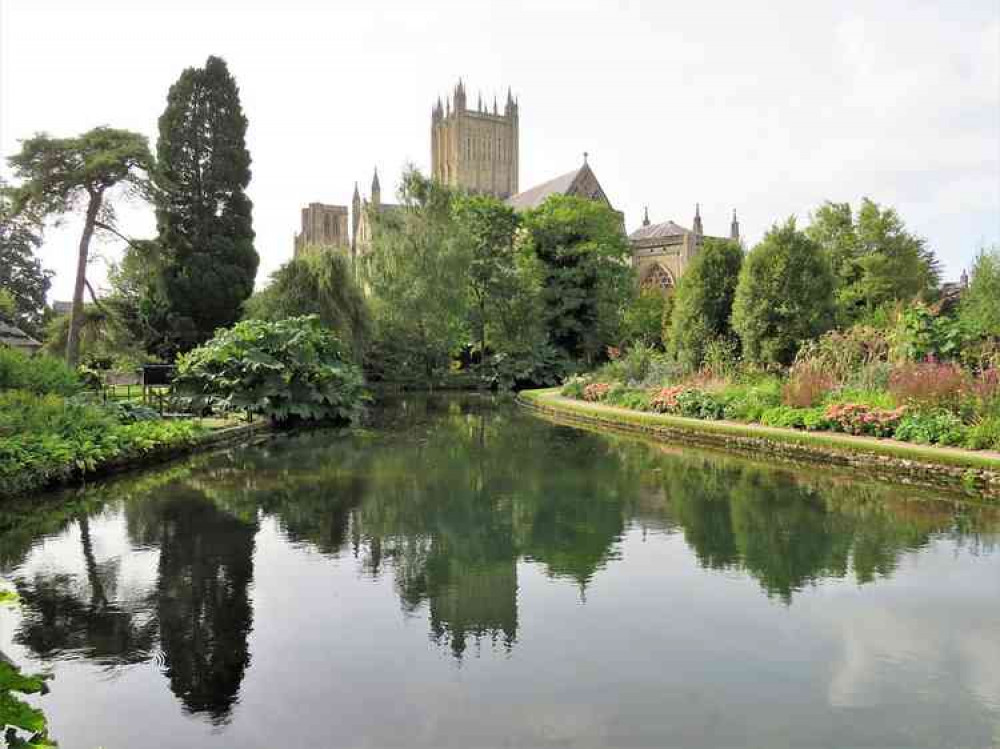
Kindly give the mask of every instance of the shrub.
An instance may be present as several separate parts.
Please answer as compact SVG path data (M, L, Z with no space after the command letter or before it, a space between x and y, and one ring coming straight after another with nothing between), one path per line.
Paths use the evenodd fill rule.
M983 449L1000 450L1000 417L992 416L982 420L968 429L965 442L965 446L971 449Z
M923 444L960 445L966 441L966 429L957 416L950 412L941 409L932 411L914 412L906 414L895 429L895 439Z
M724 412L724 407L721 401L715 398L712 394L692 388L684 390L677 395L678 409L681 415L694 418L715 420L723 418Z
M765 410L781 403L781 385L777 379L766 379L752 385L732 385L723 390L720 397L724 405L724 416L728 419L750 422L759 422Z
M722 337L715 337L705 343L704 351L703 370L708 372L714 378L726 379L735 377L740 368L739 345L734 339Z
M637 384L643 382L648 375L657 352L652 346L644 343L636 343L616 362L620 368L621 381L627 384Z
M650 398L649 407L650 410L658 413L678 413L680 407L679 396L686 389L682 386L671 386L654 391Z
M889 377L889 390L898 402L923 408L957 410L963 399L970 394L971 384L968 374L957 364L929 358L920 362L907 362L894 367Z
M835 404L827 407L824 413L824 417L829 423L832 429L854 435L866 435L880 437L887 437L892 436L906 413L905 407L890 410L859 404Z
M823 398L835 385L833 377L816 361L807 361L797 364L791 371L788 380L782 389L782 401L785 405L800 408L809 408L821 402Z
M646 391L629 388L619 385L612 388L607 395L604 401L610 404L625 408L644 411L649 409L651 395Z
M245 320L228 329L220 330L212 340L179 358L175 387L195 409L211 408L223 411L245 410L266 415L278 423L300 420L348 422L355 419L366 397L360 368L349 360L337 338L321 325L316 315L276 321Z
M580 399L584 398L584 389L588 382L582 377L575 376L568 379L563 385L560 391L562 396L571 398Z
M830 422L825 415L825 411L822 407L810 408L800 408L783 405L769 408L761 415L760 422L766 426L805 429L813 431L828 428Z
M83 386L77 374L60 359L46 355L28 356L12 349L0 347L0 390L9 389L20 389L39 394L52 393L63 395L71 395L80 391Z
M607 395L611 388L611 385L607 383L593 383L583 387L583 399L592 402L598 402L604 399Z

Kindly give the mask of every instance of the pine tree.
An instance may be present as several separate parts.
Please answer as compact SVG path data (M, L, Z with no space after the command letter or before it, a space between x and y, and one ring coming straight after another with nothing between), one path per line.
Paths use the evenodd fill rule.
M253 244L252 204L245 191L251 176L251 159L245 143L247 120L242 111L238 88L223 59L211 56L203 68L187 68L169 91L166 108L159 121L157 222L164 257L160 267L168 311L169 331L175 350L185 350L209 338L216 328L232 325L240 316L242 304L251 295L259 260Z

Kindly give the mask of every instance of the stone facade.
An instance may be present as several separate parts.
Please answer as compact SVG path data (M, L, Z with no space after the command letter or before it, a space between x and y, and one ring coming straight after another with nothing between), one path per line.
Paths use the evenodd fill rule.
M691 260L698 252L705 238L700 213L700 207L696 206L692 229L685 228L670 220L662 223L651 224L646 210L642 226L629 236L634 267L642 288L658 288L665 293L671 293ZM738 242L740 238L738 221L734 212L728 238Z
M518 106L509 89L503 113L499 112L495 98L491 112L484 104L481 97L475 110L467 108L465 86L459 81L452 97L443 104L440 97L432 110L431 137L432 177L443 184L464 189L473 193L486 194L505 199L518 192L519 125Z
M301 229L294 239L294 255L298 256L307 245L346 248L351 247L351 240L348 228L348 210L346 206L311 203L301 211Z

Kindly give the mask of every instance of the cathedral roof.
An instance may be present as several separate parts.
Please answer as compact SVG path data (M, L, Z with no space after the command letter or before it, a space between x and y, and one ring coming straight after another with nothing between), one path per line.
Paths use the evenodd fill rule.
M660 223L641 226L629 236L629 240L636 240L660 238L680 236L691 233L691 231L671 221L668 221Z
M554 194L566 194L570 190L579 174L589 167L585 165L581 167L510 197L506 202L516 210L523 210L537 207L547 198Z

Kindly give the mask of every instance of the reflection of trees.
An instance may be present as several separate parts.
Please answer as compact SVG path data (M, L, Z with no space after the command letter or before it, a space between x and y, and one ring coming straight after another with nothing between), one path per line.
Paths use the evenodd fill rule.
M170 681L171 689L191 712L205 712L215 721L225 720L236 698L249 660L247 639L252 625L252 612L248 591L252 576L252 557L257 526L222 511L197 491L179 488L166 497L128 506L144 516L145 522L131 524L144 528L143 543L157 543L160 551L155 600L165 672Z

